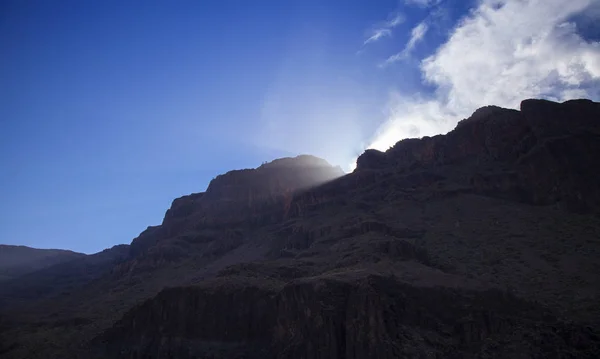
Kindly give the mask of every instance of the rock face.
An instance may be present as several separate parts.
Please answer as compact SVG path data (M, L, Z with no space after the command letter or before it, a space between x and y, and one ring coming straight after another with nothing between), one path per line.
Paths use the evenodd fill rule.
M192 358L203 356L263 358L268 354L272 327L275 317L273 310L275 289L248 280L242 281L233 279L222 285L206 284L200 287L174 288L163 291L157 297L142 304L134 311L128 313L107 333L97 340L109 348L109 352L116 357L142 358L157 355L161 357ZM122 343L128 343L126 348Z
M541 100L525 100L519 111L490 106L478 110L447 135L403 140L386 152L367 150L358 160L356 171L347 175L321 160L308 156L277 160L251 170L233 171L213 179L206 192L176 198L160 226L149 227L118 253L124 254L65 295L53 294L0 317L0 355L10 358L372 358L596 358L600 348L600 190L597 179L600 127L600 104L580 99L560 104ZM34 276L51 285L55 280L44 270ZM28 290L22 287L9 291L11 299Z

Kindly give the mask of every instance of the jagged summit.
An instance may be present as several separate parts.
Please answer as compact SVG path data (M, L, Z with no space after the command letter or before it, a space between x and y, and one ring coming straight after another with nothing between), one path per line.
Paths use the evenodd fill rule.
M467 125L471 122L480 120L484 120L488 119L492 117L497 117L503 115L507 115L511 113L517 112L517 110L503 108L498 106L494 106L490 105L491 106L485 106L478 109L468 118L461 121L457 124L457 128L461 126Z
M273 160L273 161L262 164L258 169L273 168L308 168L315 167L330 168L332 167L336 169L340 167L334 167L330 163L324 159L315 156L309 155L300 155L295 157L287 157ZM343 172L339 173L343 175Z
M211 181L206 191L205 200L231 200L244 201L250 198L254 198L274 195L318 185L344 175L342 169L331 165L325 160L311 155L302 155L296 157L281 158L264 164L255 169L234 170L218 176Z
M581 211L600 210L600 188L595 184L596 170L600 165L600 158L595 154L600 153L600 104L589 100L573 100L560 103L544 100L531 99L522 101L519 111L492 106L481 108L447 134L419 139L407 139L400 141L386 152L368 150L357 159L357 171L391 169L407 171L422 168L460 168L466 177L473 177L472 184L485 191L538 204L547 204L559 202L568 207Z
M211 181L206 192L187 195L174 200L170 209L166 212L162 225L145 231L131 243L131 256L136 257L148 250L165 238L188 232L195 232L199 226L207 228L226 225L232 226L241 225L263 225L281 220L288 212L295 193L319 186L342 176L344 172L338 167L331 166L327 161L313 156L304 155L291 158L278 159L253 169L234 170L218 176Z
M344 175L340 167L334 167L325 160L311 155L301 155L296 157L281 158L264 164L254 169L233 170L215 177L210 183L206 192L187 195L174 200L165 218L187 215L194 211L193 207L211 206L214 210L216 206L235 204L241 206L254 202L269 201L281 196L289 197L290 193L299 190L314 187ZM225 208L226 211L232 208Z
M519 155L519 151L528 151L538 143L550 137L559 136L585 131L596 134L600 133L600 104L589 100L573 100L560 103L544 100L530 99L522 101L520 111L493 106L485 106L475 111L473 115L459 123L456 128L445 135L440 135L418 139L405 139L398 142L391 148L385 152L374 150L367 150L357 159L357 169L381 168L387 166L407 167L418 164L442 164L464 159L490 159L513 158Z

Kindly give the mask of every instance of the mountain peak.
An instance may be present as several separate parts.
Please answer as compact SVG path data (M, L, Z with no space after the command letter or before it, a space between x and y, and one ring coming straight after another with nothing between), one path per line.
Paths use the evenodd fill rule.
M324 159L315 156L303 154L295 157L287 157L276 159L272 161L264 163L257 169L272 168L302 168L311 167L336 168Z
M485 106L475 111L470 117L459 122L454 130L445 135L416 139L412 138L399 141L386 152L375 152L368 150L357 159L357 170L388 167L405 168L415 165L441 165L463 160L515 160L545 139L585 131L600 134L600 104L589 100L573 100L560 103L537 99L528 99L521 102L520 111L496 106Z
M215 200L240 200L245 201L248 197L256 198L281 194L318 185L344 175L342 169L331 165L325 160L311 155L300 155L302 156L282 158L265 163L254 169L234 170L218 176L212 180L207 189L205 198Z
M264 223L276 221L286 214L294 193L321 185L345 175L341 168L330 165L326 160L311 155L303 155L291 158L282 158L266 163L254 169L233 170L215 177L210 183L205 193L192 194L175 199L165 215L162 226L151 228L145 231L132 242L131 251L133 258L153 246L160 240L178 233L192 231L194 227L230 226L241 223Z

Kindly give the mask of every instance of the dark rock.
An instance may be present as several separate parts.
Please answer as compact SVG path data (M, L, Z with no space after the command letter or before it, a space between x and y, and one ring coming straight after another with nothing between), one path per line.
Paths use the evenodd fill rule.
M545 205L560 203L566 208L580 212L599 211L600 196L598 187L593 185L597 175L595 170L600 164L597 156L600 136L600 104L587 100L575 100L559 103L543 100L526 100L521 103L521 111L512 110L491 106L479 109L471 117L460 122L457 127L446 135L402 140L384 153L367 150L357 165L358 172L376 168L393 168L397 170L413 170L418 166L425 168L437 168L462 163L465 172L471 172L470 184L475 192L503 198L512 198L534 204Z
M358 157L357 162L357 168L362 169L379 169L387 167L389 164L387 160L387 156L383 152L373 149L368 149L362 154Z
M248 358L368 358L437 357L454 358L477 357L484 354L491 342L499 343L493 356L502 357L518 350L521 355L543 357L571 348L572 355L587 357L600 347L600 342L594 332L580 328L574 328L548 317L544 310L505 293L492 290L474 291L443 287L419 287L400 282L394 278L360 274L356 277L336 276L294 281L285 286L259 287L252 283L222 282L210 287L194 287L165 290L155 298L134 309L95 342L101 345L106 342L109 352L117 358L156 358L167 355L185 358L211 356L215 358L237 357ZM511 347L503 348L500 344L516 334L526 336L529 332L553 338L551 342L513 342ZM547 326L540 331L536 326L547 322Z
M216 200L224 202L232 201L240 203L247 203L251 207L253 202L280 196L291 192L316 186L344 175L343 171L338 167L333 167L324 160L311 156L303 156L280 159L264 164L256 169L231 171L212 180L207 189L205 196L206 200Z
M272 309L275 302L273 298L275 292L273 288L253 285L247 280L239 281L234 278L223 283L198 287L168 289L160 293L155 299L147 301L126 314L113 328L104 335L97 339L97 344L106 346L111 357L122 358L141 358L166 357L189 358L205 357L228 358L265 358L270 344L271 332L275 314Z
M197 193L178 198L173 201L171 207L167 211L165 215L164 222L175 218L184 218L191 215L195 210L198 206L198 202L201 200L204 193Z
M132 240L130 247L130 258L134 258L140 255L146 251L153 246L157 244L158 240L165 237L166 228L162 226L150 226L139 235L139 236Z

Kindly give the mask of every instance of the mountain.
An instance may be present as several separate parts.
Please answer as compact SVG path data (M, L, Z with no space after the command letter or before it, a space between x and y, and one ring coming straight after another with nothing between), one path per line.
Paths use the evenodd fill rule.
M129 245L118 245L92 255L78 255L74 259L57 263L38 270L28 272L12 279L6 280L0 285L0 308L13 308L30 302L36 302L53 297L59 294L68 295L84 286L88 283L110 272L114 266L128 258L129 250Z
M74 252L65 250L51 249L37 249L24 246L4 245L0 244L0 282L6 280L18 277L22 275L42 269L50 266L82 257L84 254Z
M477 111L446 135L403 140L385 152L368 150L358 158L356 171L346 175L322 160L308 156L277 160L250 170L232 171L213 180L205 192L175 199L160 225L148 228L124 248L124 256L104 267L100 275L83 278L69 293L48 292L40 299L18 294L39 284L12 289L3 295L14 299L1 305L0 355L9 358L65 357L110 358L595 358L600 351L600 192L597 181L600 147L600 104L583 99L558 103L540 100L524 100L519 111L490 106ZM41 279L49 268L35 273Z

